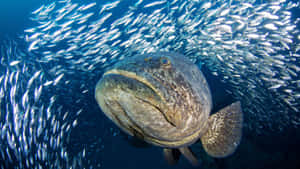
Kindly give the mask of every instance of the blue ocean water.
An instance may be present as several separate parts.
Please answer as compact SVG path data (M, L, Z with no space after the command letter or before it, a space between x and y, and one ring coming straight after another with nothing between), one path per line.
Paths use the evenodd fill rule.
M61 144L66 150L71 166L76 160L81 161L72 168L103 168L108 169L159 168L164 169L171 168L186 169L193 168L186 159L181 158L178 164L170 167L164 159L161 148L150 145L126 135L102 113L94 98L94 88L97 82L101 77L106 68L100 64L96 68L86 71L80 67L77 61L88 56L74 52L74 62L67 62L62 58L52 61L43 60L47 54L48 49L41 44L37 50L29 50L29 45L33 42L25 40L27 33L23 30L39 26L35 20L29 19L35 16L31 13L41 6L53 3L49 0L30 0L26 1L16 0L1 0L0 5L0 15L1 77L14 77L17 84L24 83L14 96L22 98L29 80L39 69L45 72L37 75L40 82L33 82L32 96L37 86L44 84L43 93L38 100L33 99L31 104L46 111L51 96L56 95L55 106L52 107L53 113L57 115L55 119L63 119L59 126L67 125L60 130L65 130L69 124L65 121L70 121L72 125L77 118L76 124L63 137ZM273 116L251 115L250 111L245 111L245 125L252 122L259 132L255 132L249 127L245 127L241 144L235 153L229 157L222 159L209 157L202 148L200 143L191 147L201 162L200 166L194 168L213 168L260 169L264 168L281 169L295 169L300 168L298 153L300 149L300 139L299 124L294 126L289 125L285 126L282 131L271 131L267 129L269 121L281 119L282 114L277 114ZM34 168L39 166L49 168L56 166L63 168L70 168L67 164L57 165L50 165L51 161L55 161L55 156L50 155L40 159L38 155L29 155L38 152L39 146L33 147L28 156L23 149L17 149L23 145L23 141L17 142L18 138L29 137L30 128L20 137L15 134L16 146L10 146L11 133L9 138L4 132L10 133L12 129L3 130L6 123L9 128L13 122L5 122L8 112L18 113L18 111L10 110L9 106L14 104L11 99L13 84L5 88L1 79L1 90L7 97L1 97L1 129L0 148L1 152L0 159L0 166L6 168ZM220 77L213 75L211 69L199 59L194 59L205 75L213 92L214 106L215 111L236 100L236 96L225 91L228 90L234 93L237 89ZM102 26L107 28L116 20L123 17L129 6L133 6L137 1L124 0L119 3L117 8L112 9L113 14ZM104 4L110 3L110 1L73 0L72 3L79 6L96 2L96 7L89 10L99 13ZM17 76L12 72L20 70L22 66L15 68L13 61L23 57L22 62L26 63L24 67L29 67L22 80L17 80ZM32 142L37 145L46 146L50 145L50 134L54 126L48 118L44 127L49 129L49 132L42 133L45 139L45 144L40 144L38 139ZM111 66L121 58L122 53L127 53L126 49L121 48L117 50L120 54L114 59L108 57L107 62L111 62L107 67ZM57 84L48 89L44 83L50 79L56 79L63 73L62 80L58 80ZM138 8L137 11L144 11L147 18L156 8L161 9L160 5L150 8ZM56 52L70 46L61 40L52 50ZM296 87L292 88L294 93L299 93L299 77L295 76L291 80ZM291 9L293 21L298 19L300 14L298 6ZM171 49L192 56L184 47L177 49L170 43ZM91 21L87 21L87 26L99 18L103 18L104 14L91 16ZM177 36L185 36L186 32L180 30L183 26L179 25L175 31ZM287 108L286 112L295 114L288 115L299 119L299 112L293 111ZM291 48L299 47L300 38L295 37ZM220 2L210 6L207 10L214 10L222 6ZM264 121L265 117L268 121L259 128L255 122L259 120ZM299 65L299 58L283 64ZM173 21L183 15L175 12L172 16L177 16ZM123 36L116 38L122 41L129 37ZM30 165L26 165L28 158L34 161ZM249 43L258 43L259 40L251 39ZM137 19L139 12L135 12L132 17ZM143 1L142 5L151 3L153 1ZM299 30L299 22L296 22L297 26L294 30ZM166 49L169 42L165 45L158 46ZM163 28L153 27L158 32ZM81 52L93 46L92 45L84 49L80 48ZM276 96L280 96L282 91L277 91ZM265 3L257 0L256 5ZM125 28L118 31L126 31L131 28ZM131 54L135 54L139 51L130 51ZM204 4L199 4L195 10L199 8ZM71 29L78 29L79 26L75 26ZM256 108L262 105L251 105ZM46 151L57 151L55 148ZM177 3L185 4L184 0ZM299 102L299 96L294 100ZM35 29L36 33L42 29ZM238 30L232 34L239 34ZM267 30L261 34L268 34ZM26 114L20 110L19 114ZM69 112L65 119L65 112ZM209 24L211 20L203 23ZM16 117L11 115L8 119ZM98 48L108 47L103 45ZM275 104L270 100L270 105ZM29 110L34 110L33 105ZM57 143L57 138L52 141ZM10 155L13 160L8 160ZM286 49L287 54L291 51ZM185 10L189 8L184 5ZM174 8L169 11L178 10ZM69 39L74 40L76 36ZM265 18L266 22L271 21ZM76 115L80 110L81 114ZM51 43L51 38L47 45ZM53 33L50 29L49 34ZM88 30L84 28L83 32ZM242 86L245 88L250 86Z

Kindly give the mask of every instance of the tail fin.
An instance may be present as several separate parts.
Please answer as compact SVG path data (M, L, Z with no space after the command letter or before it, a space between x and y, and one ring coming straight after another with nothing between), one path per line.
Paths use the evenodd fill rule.
M239 144L241 139L242 133L243 114L242 114L240 102L236 102L222 109L218 112L209 117L208 124L208 131L201 137L201 141L204 148L206 152L210 155L214 157L225 157L232 154L236 149Z

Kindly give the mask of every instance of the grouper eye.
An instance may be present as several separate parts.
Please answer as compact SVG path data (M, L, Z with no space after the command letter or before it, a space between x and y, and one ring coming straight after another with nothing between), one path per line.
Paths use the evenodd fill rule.
M160 60L161 65L167 68L168 68L172 65L171 64L170 60L166 57L161 57Z

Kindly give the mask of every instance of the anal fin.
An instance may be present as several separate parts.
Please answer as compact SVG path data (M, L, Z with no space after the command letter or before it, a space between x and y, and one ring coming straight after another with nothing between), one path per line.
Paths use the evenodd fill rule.
M210 155L214 157L225 157L232 154L236 149L240 142L242 134L242 130L243 116L241 108L240 102L236 102L222 109L218 112L209 117L208 124L208 131L201 136L201 141L204 148L206 152Z

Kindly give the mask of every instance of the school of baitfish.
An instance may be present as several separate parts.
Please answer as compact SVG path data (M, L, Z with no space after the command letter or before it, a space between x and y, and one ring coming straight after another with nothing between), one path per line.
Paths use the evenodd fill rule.
M58 86L63 86L59 83L68 83L68 81L62 82L63 74L58 73L54 76L49 76L50 72L44 70L42 66L30 58L34 56L20 49L15 41L5 41L6 46L1 46L0 50L1 54L1 72L5 73L0 76L0 103L1 107L0 116L0 138L1 142L0 147L1 153L0 157L1 161L0 168L40 168L44 167L51 168L61 168L65 167L76 166L82 163L84 156L79 156L72 159L68 157L68 153L63 143L67 140L70 135L70 130L77 125L77 121L76 117L80 114L80 111L76 112L76 115L72 117L69 113L57 100L61 97L59 94Z
M45 4L32 12L30 19L34 26L26 29L21 37L28 47L26 52L21 49L18 41L5 41L1 47L0 60L1 64L0 87L0 151L1 167L4 168L13 164L18 168L41 168L45 165L49 168L76 168L81 166L86 153L84 148L77 156L69 156L65 144L68 140L71 132L78 124L77 120L84 107L74 109L61 104L62 95L73 83L72 78L86 77L85 81L98 79L103 70L126 57L134 55L160 51L173 51L184 54L192 61L207 67L212 73L231 87L229 93L242 103L243 111L245 115L245 129L256 133L280 131L288 126L298 128L300 124L300 79L298 75L300 70L300 49L299 18L293 16L292 10L299 9L299 2L295 2L283 0L277 1L267 1L243 0L238 2L227 0L168 0L153 1L139 0L133 1L117 0L103 4L96 2L86 3L74 3L70 0L59 0L49 4ZM95 86L88 86L81 82L81 91L74 95L70 102L82 103L87 93L93 93Z

